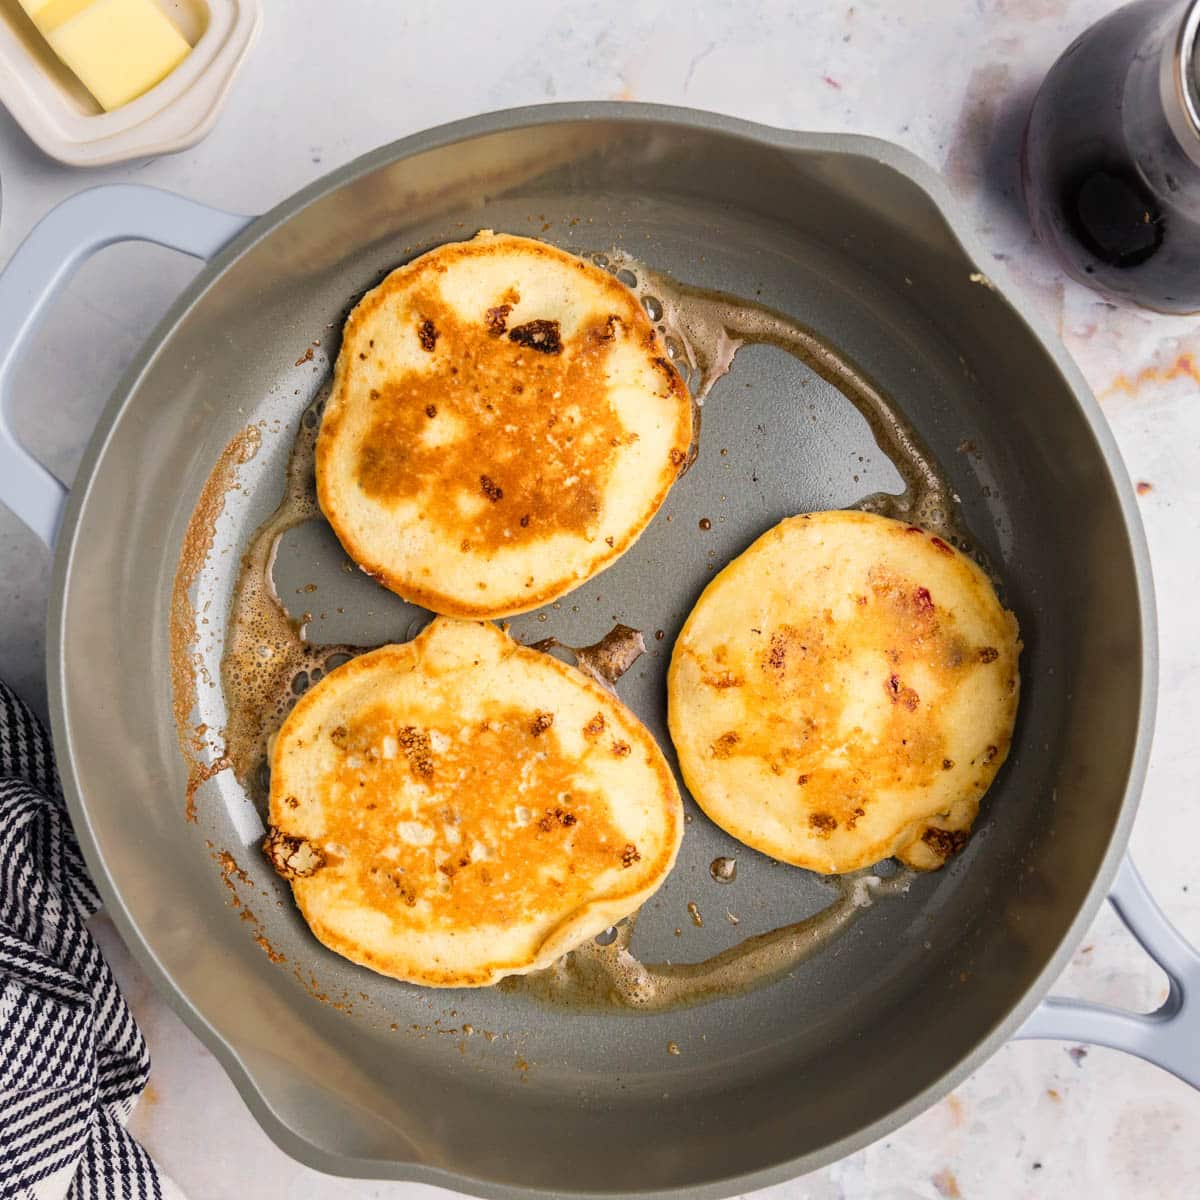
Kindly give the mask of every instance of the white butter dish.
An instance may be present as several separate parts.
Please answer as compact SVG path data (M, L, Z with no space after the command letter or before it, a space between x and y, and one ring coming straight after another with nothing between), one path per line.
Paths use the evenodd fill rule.
M260 0L156 0L194 47L178 67L152 89L114 111L106 113L55 54L16 0L0 0L0 101L42 151L65 163L78 166L96 166L181 150L200 140L213 126L234 76L253 44L261 23Z

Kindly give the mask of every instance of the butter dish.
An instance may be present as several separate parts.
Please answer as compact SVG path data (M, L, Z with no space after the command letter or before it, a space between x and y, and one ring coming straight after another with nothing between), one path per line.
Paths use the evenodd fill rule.
M57 56L18 3L0 0L0 101L43 152L69 165L96 166L185 149L205 136L214 124L234 77L256 37L261 23L260 0L156 0L193 48L179 66L146 93L107 113Z

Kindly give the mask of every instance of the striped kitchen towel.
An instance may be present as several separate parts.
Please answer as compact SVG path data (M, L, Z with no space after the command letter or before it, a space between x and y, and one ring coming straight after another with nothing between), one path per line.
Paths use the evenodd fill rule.
M74 837L58 783L49 738L29 708L0 681L0 1198L25 1200L169 1198L180 1194L125 1129L125 1122L149 1075L147 1047L85 922L101 905Z

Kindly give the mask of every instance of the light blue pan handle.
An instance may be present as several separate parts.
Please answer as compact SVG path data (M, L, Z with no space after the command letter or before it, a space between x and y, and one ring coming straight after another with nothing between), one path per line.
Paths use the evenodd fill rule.
M1196 1088L1200 1088L1200 954L1175 929L1153 899L1128 855L1122 862L1109 896L1114 909L1148 954L1163 968L1169 979L1169 995L1163 1004L1153 1013L1138 1014L1073 999L1051 997L1044 1001L1017 1033L1018 1038L1038 1038L1091 1043L1125 1051L1160 1066Z
M57 205L29 234L0 275L0 502L10 508L49 548L54 546L67 496L67 488L26 451L14 435L10 424L14 370L23 342L54 295L88 256L115 242L136 240L156 243L206 260L214 255L254 218L231 214L164 191L141 185L107 185L84 191Z

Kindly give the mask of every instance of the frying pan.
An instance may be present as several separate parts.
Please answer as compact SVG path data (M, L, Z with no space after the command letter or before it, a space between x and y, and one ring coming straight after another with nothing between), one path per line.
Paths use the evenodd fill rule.
M53 729L63 782L84 853L122 935L170 1002L224 1064L256 1117L287 1152L328 1172L426 1181L482 1195L731 1195L808 1171L868 1143L931 1105L1013 1035L1095 1041L1143 1055L1200 1087L1200 958L1168 925L1123 853L1146 768L1155 693L1154 613L1146 546L1118 451L1082 378L954 222L945 187L922 163L883 141L780 131L708 114L640 105L578 104L497 113L423 133L359 159L254 220L141 187L101 187L67 200L35 229L0 279L1 388L24 336L58 284L85 255L119 239L152 240L210 261L133 363L101 419L70 495L2 430L0 497L56 550L47 657ZM684 1010L650 1014L558 1007L504 990L432 992L384 980L317 945L256 849L263 819L227 770L200 788L196 824L184 819L185 771L172 718L167 610L182 537L205 480L232 436L258 421L263 443L227 495L192 599L201 617L196 721L221 728L220 633L240 550L280 496L284 462L302 410L326 378L341 321L356 297L407 257L484 227L534 234L581 253L619 248L684 282L756 299L807 324L896 401L950 475L966 524L998 570L1024 636L1022 706L1013 750L964 853L896 900L869 907L837 942L772 985ZM753 346L707 399L699 459L633 550L561 603L515 621L515 636L594 641L616 621L664 633L618 688L666 748L664 671L673 636L712 571L785 514L847 505L898 482L860 415L836 388L795 357ZM808 916L830 901L827 882L747 851L707 822L692 804L681 863L639 919L633 947L644 959L698 960L748 935ZM313 612L312 639L367 644L410 636L423 615L352 571L327 527L314 521L285 537L274 570L280 596ZM1172 980L1168 1001L1148 1017L1044 997L1110 889L1113 904ZM717 884L707 868L717 854L737 857L737 881Z

